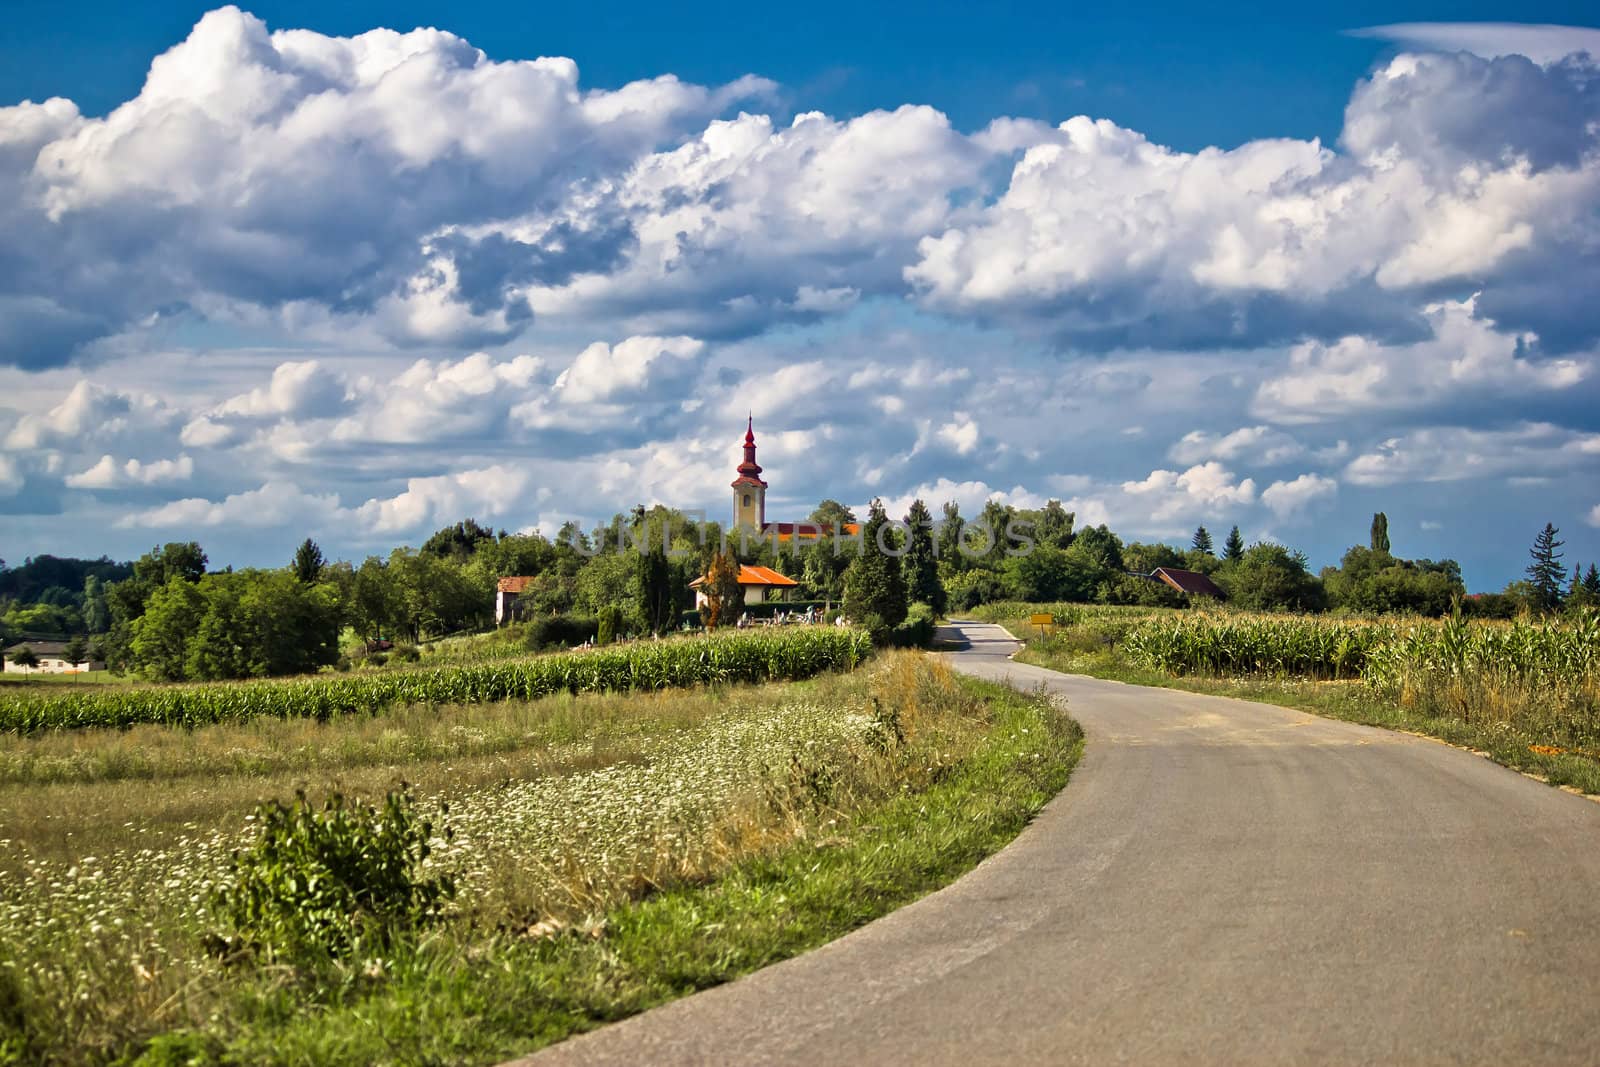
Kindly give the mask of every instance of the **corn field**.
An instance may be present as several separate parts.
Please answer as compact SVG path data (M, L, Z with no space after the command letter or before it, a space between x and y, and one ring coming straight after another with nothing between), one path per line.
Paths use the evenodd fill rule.
M91 727L117 728L146 723L191 727L265 717L326 719L347 714L373 714L391 706L463 704L534 699L560 692L654 690L697 685L803 679L828 670L853 669L871 650L870 639L861 631L833 627L801 627L634 644L586 652L529 657L519 660L355 676L320 676L288 680L109 689L105 691L17 695L0 699L0 732L20 733Z
M1513 723L1572 748L1600 755L1600 614L1592 612L1566 623L1520 621L1508 627L1475 624L1456 617L1434 627L1411 627L1372 652L1362 677L1381 695L1403 706L1436 715L1448 715L1469 721Z
M1360 679L1381 697L1423 714L1505 725L1583 751L1600 753L1600 614L1590 612L1576 619L1502 624L1469 621L1457 616L1438 622L1401 624L1300 618L1179 616L1150 619L1132 628L1121 640L1122 651L1135 663L1168 673L1220 676L1250 675L1331 680Z
M1172 674L1297 676L1321 679L1360 679L1373 651L1395 641L1398 632L1393 625L1297 618L1174 616L1146 621L1131 628L1121 641L1123 649L1136 663Z

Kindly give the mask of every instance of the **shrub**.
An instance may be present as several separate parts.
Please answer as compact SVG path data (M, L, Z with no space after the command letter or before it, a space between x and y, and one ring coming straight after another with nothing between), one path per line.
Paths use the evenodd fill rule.
M560 614L535 618L528 623L526 641L528 648L538 651L563 647L573 647L598 638L599 623L596 617Z
M597 622L596 645L611 645L617 638L623 616L621 608L614 604L607 604L599 610Z
M927 647L932 641L935 630L935 616L933 608L929 604L919 602L910 606L906 620L892 630L888 636L888 643L895 647Z
M418 817L408 787L388 793L381 808L335 794L318 810L299 792L293 805L274 800L256 808L260 837L251 848L233 853L230 883L214 893L212 903L227 931L210 935L207 942L217 955L236 958L242 955L301 964L348 958L360 951L387 949L394 941L437 919L456 891L449 875L423 876L422 867L430 852L431 822Z

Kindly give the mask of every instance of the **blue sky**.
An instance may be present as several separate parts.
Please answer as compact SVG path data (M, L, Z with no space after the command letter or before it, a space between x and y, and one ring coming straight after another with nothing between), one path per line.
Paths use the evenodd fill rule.
M755 408L778 517L800 517L819 497L1038 502L1053 496L1132 538L1184 540L1197 523L1283 540L1330 564L1385 509L1400 552L1461 560L1475 589L1516 578L1543 521L1563 527L1569 561L1600 559L1600 312L1600 94L1592 60L1600 34L1578 5L1475 5L1199 8L927 5L816 4L782 18L731 5L253 5L249 9L23 2L0 29L0 554L133 554L170 537L199 538L217 563L277 563L308 533L344 557L410 541L467 514L513 529L600 518L642 499L723 511L744 410Z

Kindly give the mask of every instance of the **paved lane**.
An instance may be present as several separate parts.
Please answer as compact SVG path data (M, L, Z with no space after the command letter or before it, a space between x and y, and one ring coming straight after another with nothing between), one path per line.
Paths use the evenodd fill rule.
M1066 789L1012 845L951 886L814 952L530 1057L530 1064L677 1063L843 1064L1164 1063L1600 1063L1600 806L1437 743L1259 704L1067 676L1007 660L1015 646L1000 627L964 624L968 648L951 656L959 670L1051 691L1086 729L1087 753Z

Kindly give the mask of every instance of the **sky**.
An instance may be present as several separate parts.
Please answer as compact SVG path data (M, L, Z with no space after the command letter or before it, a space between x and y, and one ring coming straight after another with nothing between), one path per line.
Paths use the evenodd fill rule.
M1544 522L1561 527L1567 562L1600 560L1600 81L1598 20L1569 5L1489 5L1240 7L1225 15L1186 6L933 5L809 4L802 16L753 18L747 5L271 4L224 7L20 2L0 28L0 559L41 554L130 557L166 540L200 540L214 565L280 565L306 535L336 558L381 553L469 515L498 528L545 530L657 501L726 518L746 414L754 415L773 519L802 519L822 497L890 505L1062 500L1082 524L1106 522L1126 538L1185 544L1198 524L1303 548L1314 566L1333 564L1384 510L1398 555L1458 559L1475 591L1516 579Z

